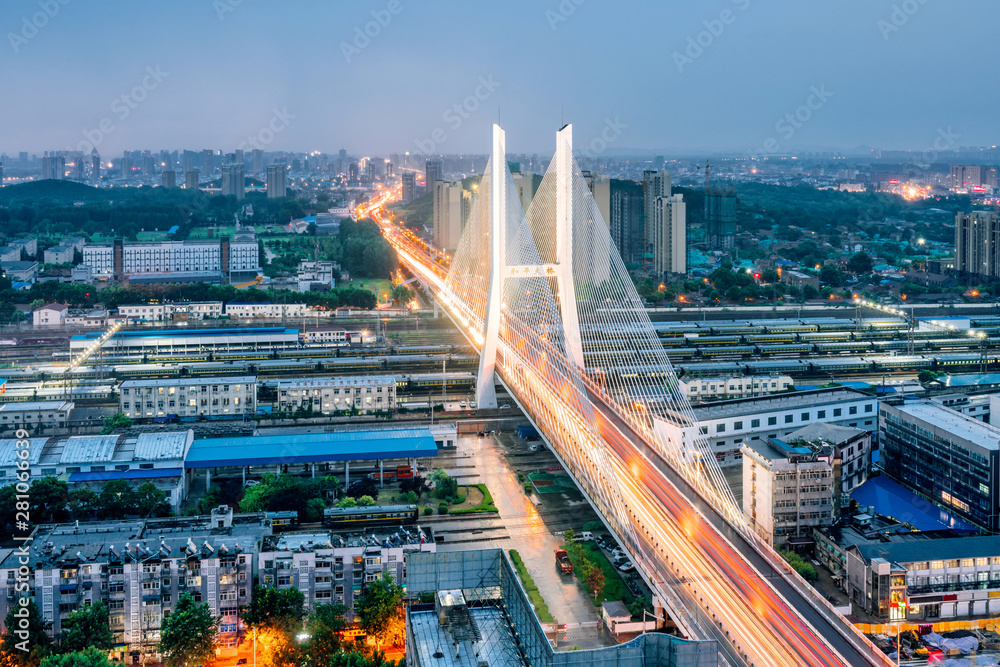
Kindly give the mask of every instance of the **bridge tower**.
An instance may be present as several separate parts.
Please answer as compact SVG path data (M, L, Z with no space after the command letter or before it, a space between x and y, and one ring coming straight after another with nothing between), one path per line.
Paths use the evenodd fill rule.
M564 332L566 355L583 373L585 369L577 307L573 260L573 221L574 217L572 133L572 125L566 124L557 133L556 158L556 268L558 297Z
M506 272L505 257L507 204L507 168L505 152L505 132L494 123L490 179L490 264L487 294L484 333L477 376L476 392L478 407L482 409L497 409L495 383L495 367L503 291L504 276Z

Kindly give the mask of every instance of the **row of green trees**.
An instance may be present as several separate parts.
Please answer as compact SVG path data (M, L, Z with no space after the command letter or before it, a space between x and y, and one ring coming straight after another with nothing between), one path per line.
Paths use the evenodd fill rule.
M133 487L127 480L119 479L106 482L98 492L84 486L70 490L67 482L55 477L44 477L34 480L29 489L29 514L35 523L52 523L76 520L84 521L130 517L167 516L170 512L170 507L165 493L149 481ZM0 532L7 540L16 518L16 488L12 485L0 488Z
M299 589L254 588L251 605L240 613L248 629L246 638L256 647L256 662L265 667L393 667L394 663L386 660L380 651L382 644L402 629L401 610L402 588L385 574L381 579L367 585L354 610L361 630L377 644L373 652L364 644L346 642L343 635L347 627L344 605L319 605L312 614L306 611L304 595ZM24 607L26 614L23 620L10 611L5 620L5 631L0 640L0 663L7 667L109 667L108 654L116 641L110 627L107 607L100 600L71 614L62 623L62 632L57 645L48 634L49 626L32 600ZM159 650L167 667L184 667L214 660L220 625L205 603L198 603L190 593L180 595L175 611L162 619ZM15 628L26 629L27 637L23 638L14 633Z

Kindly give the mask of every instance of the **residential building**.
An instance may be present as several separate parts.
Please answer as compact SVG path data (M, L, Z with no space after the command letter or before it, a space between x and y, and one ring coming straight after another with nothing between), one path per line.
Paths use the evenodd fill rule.
M352 411L362 414L372 412L393 411L396 407L396 380L395 376L374 375L368 376L281 380L277 382L278 401L276 408L282 412L290 412L302 409L325 414Z
M448 182L439 180L433 187L433 242L435 246L449 253L454 253L458 246L471 212L472 194L463 188L461 181Z
M961 275L983 278L1000 278L1000 216L996 211L988 211L972 211L968 213L957 213L955 223L955 236L956 272Z
M320 604L337 604L346 606L345 616L349 622L354 620L354 606L366 586L385 575L401 585L406 583L406 560L412 553L435 553L436 547L430 528L394 526L363 533L340 534L328 532L312 533L289 533L265 537L257 558L257 570L263 587L296 588L304 593L306 609L311 612Z
M161 186L165 188L176 188L176 171L172 170L164 170L161 174Z
M785 442L793 444L804 442L824 447L829 447L832 452L835 473L834 486L835 498L842 507L850 503L848 494L867 480L870 472L871 450L871 432L863 429L847 427L831 423L817 422L792 432L784 438Z
M738 220L737 215L737 200L735 189L727 184L708 188L705 195L705 220L709 246L714 249L730 250L734 248Z
M219 301L212 301L210 302L186 302L174 304L174 317L177 318L180 314L190 320L218 319L223 315L223 302Z
M35 309L32 313L33 326L61 326L64 322L69 307L64 304L54 303L50 303Z
M1000 427L993 426L929 400L898 400L888 399L881 402L879 414L880 463L885 473L905 486L977 525L992 531L1000 530L1000 472Z
M171 320L174 308L173 304L144 304L128 305L124 304L119 306L118 310L118 314L131 320L149 322L159 322Z
M791 286L800 288L808 285L818 289L819 287L819 276L792 269L786 269L781 272L781 282Z
M157 650L163 619L172 612L183 593L191 593L196 601L206 603L212 615L220 621L220 635L216 644L222 656L234 656L238 638L239 609L250 604L255 568L254 556L263 538L271 533L270 521L261 515L234 515L231 508L222 505L209 516L122 520L77 524L42 525L35 528L29 548L30 581L32 596L54 637L60 635L67 615L102 600L109 608L109 620L114 639L113 655L118 662L141 663L160 660ZM5 616L17 599L14 588L22 561L9 549L0 563L0 581L6 581L7 595L0 596L0 617Z
M847 591L852 601L869 613L885 621L954 619L958 617L996 615L1000 610L1000 536L991 535L919 540L894 541L850 546L846 549Z
M302 317L306 311L306 305L302 303L294 304L259 302L228 302L225 307L225 314L231 318L275 318Z
M8 245L12 247L20 247L23 251L24 255L30 258L34 258L37 256L38 248L37 239L29 237L25 238L20 238L10 241Z
M654 216L654 209L657 204L657 199L661 197L671 197L671 178L668 172L662 170L658 171L646 170L643 174L642 188L643 192L643 256L651 261L654 253L654 236L652 232L651 222Z
M411 202L415 197L415 173L411 171L404 171L401 175L401 201L405 204Z
M265 169L264 160L264 151L261 149L253 149L251 154L252 168L253 173L258 174L264 173Z
M46 249L43 253L44 263L49 264L61 264L72 263L76 249L74 246L61 244Z
M653 218L647 221L652 242L653 254L653 272L660 277L667 274L685 274L687 270L686 263L687 242L686 229L686 205L681 194L676 194L666 197L657 197L652 208Z
M685 378L678 381L682 393L690 400L698 400L736 398L770 394L788 390L794 386L794 381L790 376L784 375L766 376L695 377Z
M14 282L19 282L35 284L38 273L38 263L33 261L15 261L13 262L0 262L0 268L5 276Z
M425 160L425 191L429 193L434 192L435 188L435 182L443 180L443 168L441 160Z
M257 403L257 376L229 376L218 378L179 378L144 380L126 380L118 386L119 400L119 411L134 419L150 420L175 415L179 417L210 417L252 415L256 413Z
M244 165L232 163L222 165L221 195L234 196L238 200L244 199L245 195Z
M168 278L172 275L181 280L186 276L195 279L211 274L229 280L236 279L259 272L259 246L252 231L239 230L232 239L225 235L217 241L169 241L157 243L131 243L118 239L108 244L87 244L83 250L83 260L96 278L106 280L138 279L158 275Z
M512 174L515 187L517 191L523 210L527 211L533 198L541 183L543 176L530 171L520 172L518 168L517 172Z
M592 187L593 195L603 219L608 226L612 240L623 261L629 263L642 261L644 252L644 228L643 223L644 209L642 184L628 180L604 178L595 178Z
M75 404L71 401L53 400L39 401L11 402L0 404L0 431L13 430L24 428L33 433L48 430L65 428Z
M0 263L15 262L21 261L22 253L22 248L19 246L13 246L10 245L0 248Z
M814 422L825 422L871 431L877 428L878 414L878 402L876 398L850 388L836 387L830 388L727 400L694 407L694 413L700 424L701 433L707 438L721 466L738 465L741 460L740 443L770 439L784 438L795 431Z
M185 189L193 190L194 189L199 189L199 172L195 170L187 170L185 173Z
M281 162L267 166L266 179L266 190L267 198L271 199L285 197L287 193L286 179L287 167L285 163Z
M776 438L763 439L742 444L743 509L754 531L769 544L782 545L798 537L812 542L812 528L831 525L836 517L834 478L833 450L828 446L801 442L793 443Z

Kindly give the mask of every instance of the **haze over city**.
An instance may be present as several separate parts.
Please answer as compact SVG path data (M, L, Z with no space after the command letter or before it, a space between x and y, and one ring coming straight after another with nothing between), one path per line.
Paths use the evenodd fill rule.
M295 117L271 147L295 151L417 152L484 153L489 125L500 118L511 133L511 151L551 152L550 131L565 121L575 123L580 141L599 136L609 118L625 126L610 149L611 154L652 151L666 154L751 150L776 136L786 150L925 149L941 127L952 126L964 146L996 143L993 115L998 93L982 76L992 58L992 30L1000 16L1000 7L991 2L846 2L802 3L735 0L688 3L606 2L574 0L469 4L456 2L274 3L231 0L181 0L164 5L110 0L97 4L56 0L47 11L36 2L5 2L0 10L6 45L0 52L4 104L0 114L0 144L9 150L73 149L108 117L115 126L98 148L109 154L136 147L171 148L236 145L258 132L277 108ZM790 133L774 125L807 101L814 86L830 92L810 120ZM134 109L114 102L142 84L149 65L165 74ZM448 138L429 152L420 146L439 127ZM477 93L481 93L468 115L446 113ZM496 82L482 89L480 79Z

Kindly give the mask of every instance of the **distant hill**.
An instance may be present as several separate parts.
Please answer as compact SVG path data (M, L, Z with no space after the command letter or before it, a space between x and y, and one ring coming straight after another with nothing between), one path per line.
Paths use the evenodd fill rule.
M60 200L65 203L71 203L77 201L96 201L109 199L109 193L88 185L74 181L49 179L16 184L0 188L0 202L7 203L12 201L25 200L51 199Z

